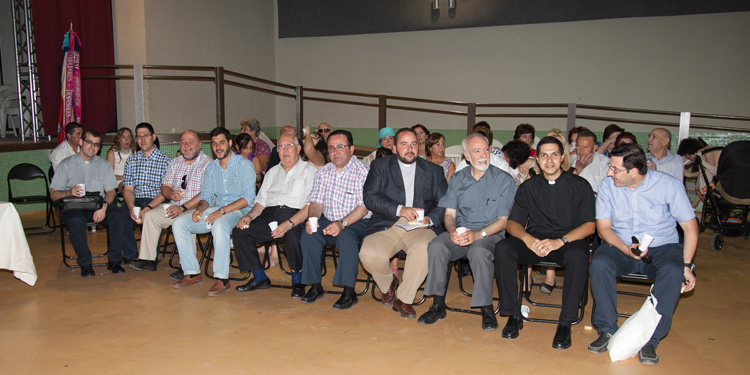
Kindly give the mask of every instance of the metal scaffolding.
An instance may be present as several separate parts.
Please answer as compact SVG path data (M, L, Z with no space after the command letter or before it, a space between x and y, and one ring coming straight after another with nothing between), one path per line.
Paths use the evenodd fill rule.
M33 31L31 0L11 0L13 4L13 12L15 40L17 86L19 95L19 104L21 128L21 138L24 142L27 137L31 137L35 143L44 136L41 108L41 100L39 92L39 84L36 59L36 52Z

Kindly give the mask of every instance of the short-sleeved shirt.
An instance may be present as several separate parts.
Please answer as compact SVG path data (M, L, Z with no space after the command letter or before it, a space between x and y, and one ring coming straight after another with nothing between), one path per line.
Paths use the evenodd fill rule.
M647 153L647 158L650 158L656 165L658 171L665 173L674 177L680 181L684 180L683 179L684 171L684 164L681 156L678 155L667 150L667 155L661 159L657 159L651 152Z
M134 194L135 198L145 198L152 199L161 193L161 183L164 175L171 160L167 155L157 148L154 148L149 156L145 156L141 150L127 159L123 175L123 186L134 186Z
M50 188L58 191L69 190L79 184L84 183L86 192L91 192L98 191L103 198L107 191L114 189L118 186L112 167L108 161L96 155L88 162L83 159L80 154L76 154L61 161L50 184Z
M162 180L162 185L170 185L173 191L182 192L186 192L179 201L171 201L171 205L179 206L184 204L200 193L204 172L207 165L212 161L210 157L200 151L198 156L190 163L181 155L172 160L167 169ZM185 181L185 190L181 187Z
M539 239L560 238L574 229L586 223L595 221L595 201L594 194L590 185L586 180L569 172L564 171L555 181L548 181L542 173L534 176L520 185L510 214L509 219L526 227L526 232Z
M65 140L54 148L50 154L49 158L52 165L54 171L56 171L59 164L63 160L69 157L74 155L80 151L80 147L78 145L74 150L66 140Z
M482 177L477 181L471 174L471 168L466 168L453 174L450 180L446 193L441 199L437 206L456 210L456 223L458 227L466 227L473 230L478 230L498 220L498 217L508 216L513 203L513 199L516 193L516 185L512 176L491 164Z
M609 166L609 158L597 152L594 152L592 162L579 173L579 176L588 181L594 192L598 192L598 187L602 180L606 179ZM572 166L575 167L575 162Z
M285 206L298 209L301 209L305 204L306 199L311 190L315 175L317 171L315 167L299 158L294 166L288 171L284 169L282 164L278 164L270 169L265 177L256 199L256 203L265 207L280 206Z
M226 206L236 201L241 198L245 198L248 204L242 211L245 215L250 209L254 203L255 197L255 172L253 163L242 157L241 155L230 153L230 159L226 169L222 168L219 159L214 160L208 164L204 172L201 190L201 200L208 202L210 207L217 206Z
M306 201L308 203L319 203L323 205L322 214L331 221L340 220L359 206L364 206L363 195L363 187L370 169L356 157L352 157L342 171L338 172L335 165L331 162L317 170L314 180L312 189ZM362 219L368 219L373 215L369 211Z
M257 156L270 155L271 153L271 148L268 144L268 143L263 140L259 138L258 137L255 141L255 145L254 154Z
M658 171L648 170L646 176L640 185L634 189L627 187L617 187L611 178L604 180L600 186L596 202L596 219L610 219L612 223L612 230L627 244L632 243L632 235L641 239L644 233L654 237L651 247L657 247L666 244L679 242L676 226L676 222L685 222L693 219L695 215L685 189L680 181L667 174Z

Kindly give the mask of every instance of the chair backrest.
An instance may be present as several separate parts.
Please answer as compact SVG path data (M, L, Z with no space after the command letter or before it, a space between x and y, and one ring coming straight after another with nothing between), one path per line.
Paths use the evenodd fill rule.
M10 107L10 102L14 100L18 100L18 94L15 88L9 85L0 86L0 106L6 107L6 106Z
M22 163L14 166L8 173L7 178L9 200L13 198L11 184L11 180L15 179L18 180L28 180L38 178L42 178L45 183L45 189L48 194L49 192L49 186L47 181L47 177L42 169L37 166L33 164L27 163Z

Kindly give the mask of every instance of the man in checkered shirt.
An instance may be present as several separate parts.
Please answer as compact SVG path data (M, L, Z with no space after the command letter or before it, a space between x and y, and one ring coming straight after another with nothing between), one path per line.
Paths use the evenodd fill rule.
M359 265L359 248L371 214L364 205L363 196L363 188L369 168L354 156L353 138L350 132L343 130L338 130L330 133L328 139L329 163L319 169L315 176L312 189L307 199L309 205L309 217L319 218L317 231L313 232L308 220L300 241L303 256L302 283L312 285L300 301L310 304L325 295L321 283L321 259L324 246L335 246L339 252L339 258L333 284L344 286L343 293L332 307L339 310L348 309L358 302L354 288Z
M137 223L141 224L145 214L150 210L158 207L166 199L160 194L161 181L171 160L168 156L155 146L156 135L151 124L143 122L135 127L136 139L140 150L126 161L123 176L123 197L131 218ZM128 265L136 255L137 248L134 236L128 236L124 241L124 251L123 262ZM140 214L136 216L133 211L133 207L141 207Z
M149 271L156 271L157 265L156 260L158 242L162 229L168 228L177 217L196 207L201 195L200 191L205 167L211 162L211 158L201 151L201 139L196 131L188 130L180 136L180 149L181 155L172 160L162 180L161 195L169 202L154 210L148 210L143 217L143 224L139 256L140 259L132 261L129 265L131 269ZM178 271L179 277L175 276L178 280L182 278L181 271Z

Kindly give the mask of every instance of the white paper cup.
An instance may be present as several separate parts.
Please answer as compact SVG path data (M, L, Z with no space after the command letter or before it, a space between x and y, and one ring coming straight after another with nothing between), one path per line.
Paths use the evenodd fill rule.
M165 217L168 217L168 213L167 211L170 206L171 208L171 204L163 204L162 206L163 208Z
M83 183L75 185L78 186L80 186L80 188L83 192L83 195L85 195L85 184Z
M210 224L206 222L206 228L209 230L213 229L212 228L212 224Z
M529 306L525 305L522 305L521 308L521 313L524 318L528 318L528 317L530 310Z
M641 240L639 245L639 249L643 251L644 250L648 249L648 248L653 241L654 237L648 234L644 234Z
M311 230L313 233L317 232L318 226L318 218L316 217L310 217L309 220L308 218L311 229Z
M139 218L140 213L141 211L141 207L133 207L132 212L133 210L133 213L136 218L136 222L139 223L142 221Z
M417 220L421 222L422 221L424 220L424 210L417 210Z
M456 228L456 233L461 234L462 234L467 231L467 228L465 227L460 227Z
M268 225L272 231L276 230L278 226L278 222L277 221L273 221L268 224Z

